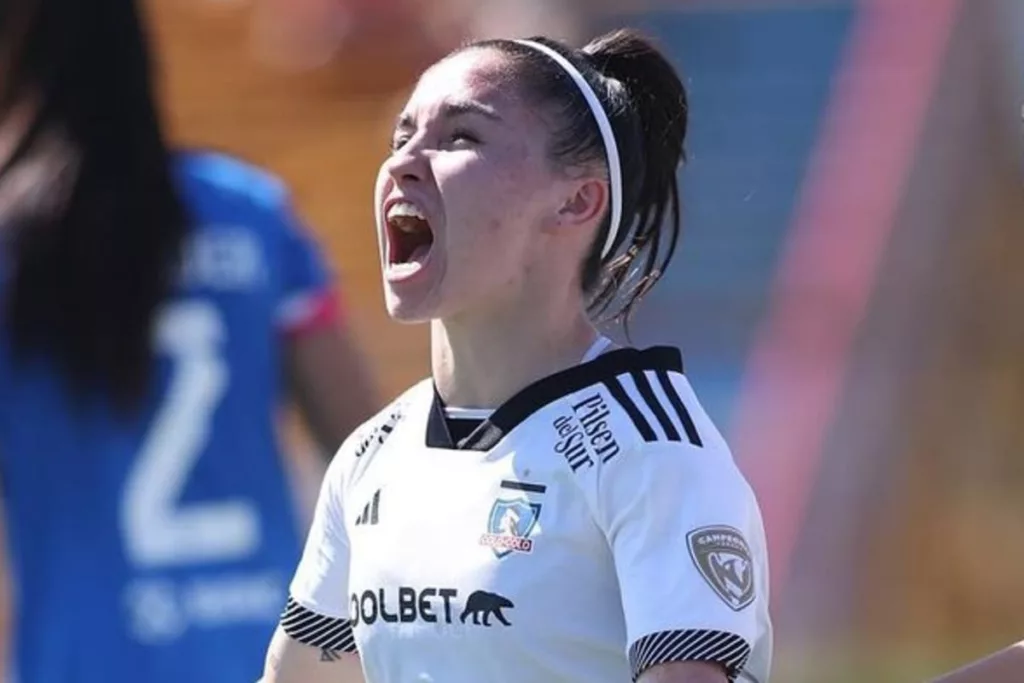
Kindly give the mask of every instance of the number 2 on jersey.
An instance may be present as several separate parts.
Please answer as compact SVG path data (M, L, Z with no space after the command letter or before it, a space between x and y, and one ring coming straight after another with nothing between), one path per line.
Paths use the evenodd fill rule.
M128 475L120 511L122 527L128 559L139 567L152 568L238 560L252 554L260 544L259 512L252 503L240 500L178 505L191 473L208 442L214 414L228 386L228 367L220 353L226 329L217 309L208 303L194 301L174 304L165 309L157 319L155 342L159 351L170 356L173 368L167 391Z

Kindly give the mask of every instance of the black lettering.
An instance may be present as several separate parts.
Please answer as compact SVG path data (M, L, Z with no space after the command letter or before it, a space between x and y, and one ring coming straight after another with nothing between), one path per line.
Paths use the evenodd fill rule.
M607 463L612 458L619 454L620 448L618 444L613 439L611 442L597 449L597 454L603 463Z
M587 436L591 437L592 441L596 437L603 433L610 434L608 428L607 422L601 418L600 420L584 423ZM601 417L606 417L609 413L606 411Z
M593 462L583 442L583 434L579 432L575 432L566 439L557 443L554 449L557 452L562 454L574 472L584 465L592 466Z
M595 449L602 462L606 462L619 453L619 448L609 428L607 419L610 415L610 411L600 395L596 394L573 406L575 412L585 432L589 438L590 445ZM580 413L580 409L586 409L585 413Z
M598 451L600 453L602 449L614 443L614 439L610 431L604 430L588 435L591 437L590 442Z
M607 423L603 421L610 415L610 412L602 402L600 406L579 417L580 421L588 435L591 436L597 432L607 429Z
M452 624L451 604L450 600L457 595L457 590L453 589L448 589L442 588L437 591L437 594L443 599L445 616L445 623Z
M581 444L580 448L571 454L567 454L566 457L567 461L573 472L575 472L585 465L588 468L593 466L593 461L586 449Z
M371 591L367 590L362 594L359 607L363 623L367 625L373 624L377 620L378 614L378 606L375 594ZM370 606L370 610L368 613L366 606L368 601Z
M619 447L612 434L606 427L606 423L602 420L599 424L602 429L593 433L589 433L591 445L595 448L596 455L601 458L602 462L607 462L612 458L619 453Z
M574 412L578 412L580 408L591 408L603 406L603 400L600 394L595 394L572 406Z
M418 605L419 615L424 621L433 623L437 621L437 616L433 610L433 606L429 598L434 597L437 593L436 589L432 588L426 588L419 594Z
M390 612L394 604L389 608L388 595L385 589L367 590L360 594L352 593L350 597L350 615L354 626L359 624L370 625L379 620L388 623L411 623L420 620L434 624L440 620L436 598L440 597L443 602L445 623L452 623L452 599L457 597L458 591L454 589L429 587L421 590L406 586L401 586L397 589L397 612ZM396 600L393 593L390 600Z
M563 438L570 434L577 429L573 422L573 418L569 416L560 416L554 420L553 424L559 436Z
M359 597L353 593L350 597L350 615L353 621L353 626L359 625L360 621Z
M575 432L566 438L556 443L554 448L555 452L565 454L565 452L582 444L583 438L583 433Z
M600 395L596 395L573 407L575 408L584 407L590 409L584 415L577 414L585 432L589 438L589 445L594 448L596 456L606 463L621 451L609 428L608 419L610 412Z
M404 623L414 622L417 617L417 608L416 593L415 589L407 587L400 587L398 591L399 615L400 621ZM419 603L422 605L422 596Z
M398 615L393 613L389 614L386 609L386 603L384 593L384 589L379 589L379 593L380 597L379 602L379 610L381 619L385 622L390 623L394 623L398 621Z

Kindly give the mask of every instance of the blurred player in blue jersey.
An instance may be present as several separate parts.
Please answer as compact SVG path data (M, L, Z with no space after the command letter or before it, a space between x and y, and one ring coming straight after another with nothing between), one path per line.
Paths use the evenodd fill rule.
M172 153L161 134L146 40L134 0L20 0L0 4L0 454L9 591L2 607L9 619L14 677L26 683L148 681L249 683L259 677L262 653L287 595L287 584L300 552L301 530L273 425L284 392L291 389L326 454L374 410L374 398L360 360L336 312L329 276L313 244L291 212L285 191L277 180L232 158L212 153Z

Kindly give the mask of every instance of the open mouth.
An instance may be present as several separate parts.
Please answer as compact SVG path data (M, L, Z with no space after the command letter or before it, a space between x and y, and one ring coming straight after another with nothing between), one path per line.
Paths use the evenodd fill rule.
M387 248L388 267L392 270L398 270L408 275L422 267L430 252L434 242L434 236L429 223L419 208L410 202L401 201L393 204L388 208L386 216Z

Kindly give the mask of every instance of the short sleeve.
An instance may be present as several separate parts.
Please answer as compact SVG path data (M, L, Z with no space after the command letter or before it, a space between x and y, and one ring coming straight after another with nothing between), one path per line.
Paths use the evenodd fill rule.
M276 316L279 327L286 333L299 334L337 319L339 312L339 303L333 283L333 276L311 232L300 220L289 202L283 202L274 219L278 222L280 230L279 257L280 272L276 308Z
M309 646L340 651L355 651L355 644L348 616L348 575L350 554L343 513L343 497L342 454L347 450L344 444L329 466L321 487L313 519L302 556L290 586L289 600L281 619L282 629L292 638Z
M722 664L732 681L742 672L756 645L770 642L770 624L767 607L768 573L763 525L754 494L725 449L677 442L642 442L631 452L623 452L596 470L590 498L596 518L612 549L627 630L627 652L635 679L651 666L674 661L707 661Z

